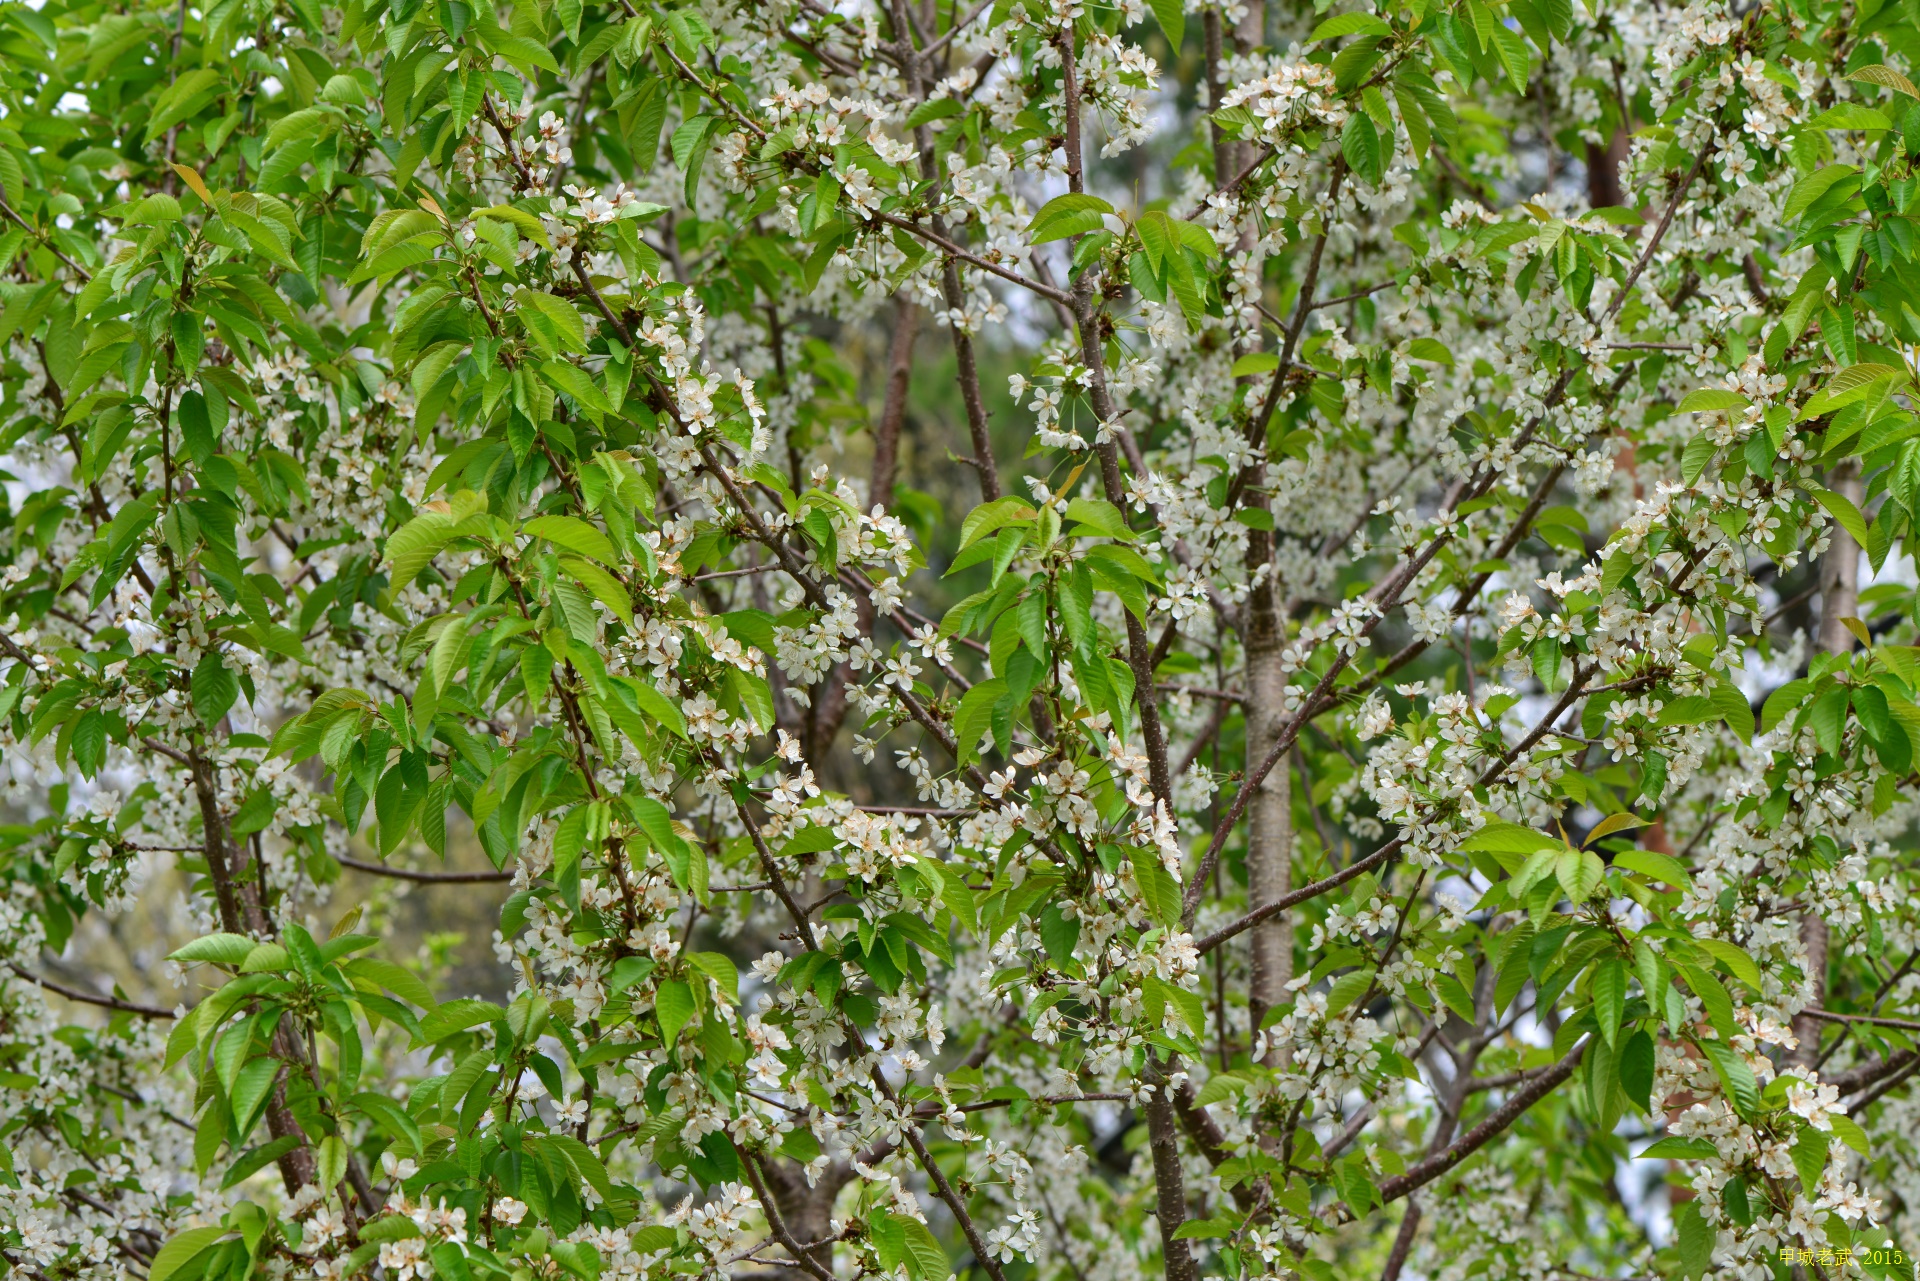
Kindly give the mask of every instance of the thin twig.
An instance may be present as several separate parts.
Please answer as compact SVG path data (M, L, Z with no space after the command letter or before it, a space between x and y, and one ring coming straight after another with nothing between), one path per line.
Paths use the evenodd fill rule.
M361 872L387 878L419 883L497 883L511 881L516 873L506 871L468 872L427 872L364 861L342 855L336 859L342 866Z
M1846 1024L1865 1024L1920 1031L1920 1021L1865 1015L1843 1014L1820 1009L1808 1008L1798 1012L1802 1016L1822 1021Z
M8 968L20 977L41 987L74 1001L152 1019L173 1020L176 1016L173 1011L140 1004L108 996L104 996L65 984L35 973L14 962L8 961Z

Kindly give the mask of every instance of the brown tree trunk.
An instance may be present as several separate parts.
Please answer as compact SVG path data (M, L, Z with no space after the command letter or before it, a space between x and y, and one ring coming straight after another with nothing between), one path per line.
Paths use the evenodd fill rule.
M1817 645L1824 654L1846 654L1852 650L1856 638L1848 626L1858 614L1858 572L1860 548L1851 535L1836 525L1817 572L1822 606ZM1812 986L1810 1006L1817 1008L1824 1004L1829 955L1829 932L1827 923L1816 909L1802 913L1800 930ZM1795 1066L1810 1070L1819 1056L1821 1023L1804 1013L1793 1020L1793 1031L1799 1042L1790 1060ZM1862 501L1862 482L1858 464L1849 460L1829 475L1830 488L1858 507Z
M1266 759L1278 738L1285 717L1284 692L1287 681L1281 662L1282 638L1270 578L1250 593L1245 641L1247 672L1247 700L1245 704L1245 759L1249 768ZM1291 817L1290 768L1284 762L1269 771L1248 805L1248 909L1256 909L1283 898L1291 889ZM1292 977L1293 931L1290 912L1279 912L1251 929L1252 966L1249 993L1250 1018L1256 1031L1270 1008L1287 1003L1286 988ZM1266 1061L1277 1066L1284 1057L1270 1052ZM1251 543L1266 544L1266 537L1257 531Z
M868 504L890 505L897 472L898 446L904 419L912 369L913 350L919 324L920 309L903 294L897 300L895 325L890 345L888 374L881 416L875 428Z
M809 1186L802 1166L795 1162L769 1157L762 1162L770 1190L787 1229L794 1239L807 1249L807 1256L829 1274L833 1271L831 1222L833 1205L838 1193L852 1175L852 1167L842 1162L835 1162L819 1175L814 1185ZM804 1270L795 1268L783 1270L782 1276L789 1281L798 1281L809 1276Z
M1605 147L1590 143L1587 147L1586 162L1590 207L1597 208L1620 206L1625 199L1619 169L1628 157L1628 135L1624 129L1616 128Z
M1241 51L1248 52L1263 46L1266 42L1265 32L1266 10L1265 0L1246 0L1246 11L1235 27L1235 37Z

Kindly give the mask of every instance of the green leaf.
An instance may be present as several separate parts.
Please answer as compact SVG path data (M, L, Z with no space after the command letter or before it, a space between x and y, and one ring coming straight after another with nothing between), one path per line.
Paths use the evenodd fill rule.
M1157 585L1160 581L1160 572L1137 551L1131 548L1109 544L1100 544L1087 549L1088 563L1097 570L1103 566L1112 567L1133 578Z
M1712 436L1705 433L1697 433L1690 436L1682 452L1681 471L1683 480L1690 485L1696 481L1719 449Z
M1327 1010L1329 1015L1337 1014L1361 998L1373 986L1374 976L1373 971L1362 969L1343 975L1332 984L1327 994Z
M1656 1062L1654 1042L1645 1029L1634 1031L1621 1048L1618 1075L1623 1094L1643 1113L1650 1112L1652 1087L1654 1082Z
M451 340L437 343L427 350L416 363L410 375L410 383L417 400L424 400L462 353L465 345L457 341Z
M1665 1136L1634 1156L1639 1159L1699 1160L1716 1158L1719 1154L1716 1146L1707 1139Z
M1100 534L1124 541L1132 541L1138 536L1129 528L1122 512L1112 504L1102 499L1075 498L1068 505L1064 514L1067 521L1079 523Z
M1731 973L1757 992L1764 990L1761 973L1752 959L1745 951L1733 944L1720 939L1706 938L1694 938L1694 943Z
M689 952L687 956L688 963L714 980L728 996L737 1000L739 984L737 970L733 962L723 954L712 952Z
M1682 1276L1688 1280L1705 1276L1711 1268L1712 1252L1717 1239L1717 1231L1704 1217L1698 1202L1688 1201L1677 1208L1673 1214L1678 1252L1681 1260Z
M584 323L577 309L570 303L553 295L536 290L524 289L514 295L515 306L525 311L529 306L536 313L551 322L564 346L574 351L584 351L586 346Z
M1069 193L1054 198L1041 208L1029 224L1028 233L1031 243L1038 244L1066 238L1073 235L1099 230L1104 227L1103 215L1114 213L1112 205L1098 197L1081 193Z
M1632 872L1637 872L1678 889L1688 888L1691 884L1690 875L1678 859L1668 855L1642 849L1618 852L1611 857L1613 865Z
M1008 692L1007 681L1001 677L994 677L976 685L963 696L953 716L952 724L959 766L963 767L979 758L979 743L990 727L994 708Z
M521 528L523 532L546 540L561 548L609 565L616 563L618 556L610 540L597 528L582 519L564 515L543 515L526 521Z
M250 1059L241 1069L235 1080L231 1100L233 1118L242 1132L242 1142L246 1137L246 1132L277 1076L281 1065L277 1059L263 1054Z
M1819 696L1808 710L1807 723L1813 730L1820 749L1831 755L1837 755L1840 751L1845 714L1850 702L1850 689L1843 685L1835 685Z
M447 512L430 510L420 513L388 539L383 557L390 579L390 592L397 593L414 579L453 538L454 518Z
M604 1165L592 1149L573 1135L556 1132L539 1139L540 1144L563 1155L568 1163L572 1165L587 1185L591 1186L606 1201L616 1200L616 1191L608 1176Z
M265 830L277 809L278 802L270 788L262 786L252 790L230 819L230 829L235 836L245 836L255 832Z
M381 212L369 224L362 238L360 253L362 257L375 257L405 242L418 237L439 238L443 233L442 222L424 209L398 209Z
M1378 1195L1369 1170L1366 1156L1357 1153L1340 1161L1335 1168L1334 1183L1349 1205L1356 1213L1364 1215L1377 1203Z
M1851 1118L1837 1113L1830 1113L1828 1117L1832 1133L1864 1158L1871 1158L1870 1144L1867 1135L1861 1126Z
M1829 404L1851 393L1872 387L1883 380L1907 381L1908 375L1903 368L1875 362L1859 362L1839 371L1822 387L1822 395Z
M375 1219L363 1225L359 1234L362 1241L383 1242L412 1239L421 1235L419 1227L406 1214L390 1214Z
M1802 1184L1802 1190L1811 1195L1820 1184L1830 1153L1831 1146L1827 1133L1808 1125L1801 1132L1793 1146L1791 1155Z
M1435 978L1435 990L1445 1005L1465 1022L1472 1023L1477 1017L1472 996L1459 979L1451 975L1441 974Z
M1041 936L1044 949L1055 965L1064 968L1071 963L1080 933L1079 919L1065 916L1056 905L1050 905L1042 914L1040 921Z
M1599 962L1593 973L1594 1010L1596 1021L1604 1038L1610 1046L1616 1044L1625 1005L1627 982L1627 966L1618 956L1612 956Z
M615 963L608 982L609 995L619 995L654 971L658 964L650 957L628 956Z
M1338 15L1321 22L1309 37L1309 43L1350 35L1363 33L1389 38L1393 33L1392 27L1382 19L1370 13L1355 11Z
M1821 113L1805 123L1804 128L1823 130L1889 130L1894 127L1893 122L1883 112L1855 103L1841 103Z
M1521 856L1530 855L1541 849L1562 847L1563 841L1537 830L1497 819L1488 822L1462 843L1462 851L1475 852L1480 851Z
M1855 504L1844 495L1831 491L1817 488L1810 491L1812 496L1840 525L1854 540L1857 545L1864 547L1869 540L1867 524Z
M980 538L1009 524L1034 518L1037 514L1036 509L1026 501L1015 497L1006 497L976 506L963 521L960 532L959 550L964 550Z
M202 1251L229 1233L229 1229L222 1226L209 1226L185 1230L172 1238L157 1252L147 1269L147 1281L166 1281Z
M724 676L725 687L738 701L759 733L770 732L776 719L771 686L767 680L757 674L729 667Z
M319 1144L316 1153L316 1171L315 1182L318 1187L329 1188L338 1186L347 1169L349 1153L345 1142L337 1135L328 1135Z
M685 857L687 845L684 839L674 830L670 813L661 802L651 797L642 796L633 799L630 804L636 822L646 835L651 846L665 855Z
M685 982L676 980L659 984L655 996L655 1012L660 1024L663 1043L668 1046L674 1045L680 1032L692 1018L695 1009L691 991Z
M236 966L243 962L255 946L255 940L246 936L232 933L215 933L195 940L171 953L168 959L178 962L212 962Z
M240 688L237 676L226 667L219 653L210 650L196 663L190 682L194 711L204 725L213 726L218 724L237 700Z
M1497 21L1492 31L1496 53L1509 78L1516 93L1525 95L1530 75L1530 57L1525 40L1520 34Z
M1586 902L1604 875L1604 865L1598 856L1589 851L1565 849L1555 859L1554 872L1570 901L1576 905Z
M1732 1001L1723 983L1709 970L1702 970L1696 966L1675 961L1673 968L1700 1000L1712 1026L1723 1038L1737 1034Z
M906 1262L906 1251L902 1226L903 1218L883 1209L872 1215L870 1222L870 1237L882 1267L889 1270L902 1267Z
M1892 89L1911 98L1920 99L1920 92L1908 77L1896 70L1883 64L1874 64L1858 68L1847 75L1847 79L1858 82L1869 83Z
M1605 817L1591 829L1583 843L1583 847L1590 847L1607 837L1623 830L1628 830L1646 825L1648 821L1628 812L1620 812Z
M1150 9L1168 41L1169 46L1177 58L1182 44L1184 32L1184 0L1149 0Z
M419 1041L426 1044L432 1044L477 1025L501 1018L505 1012L494 1003L474 998L459 998L437 1006L421 1020Z
M125 215L123 221L129 225L154 225L164 222L179 221L183 215L178 199L164 193L154 193L135 203Z
M1764 703L1760 726L1763 732L1771 731L1788 713L1796 708L1812 688L1811 681L1801 678L1782 685L1771 693Z
M474 216L511 223L519 233L546 249L552 249L552 244L543 221L531 212L503 204L477 211Z
M923 101L909 113L904 127L911 130L934 121L963 114L965 107L958 99L949 96Z
M340 120L340 112L320 106L310 106L287 114L277 119L268 130L262 148L263 152L270 153L292 138L305 138L316 141L332 131L332 125Z
M926 1226L917 1220L901 1216L895 1218L901 1227L908 1268L918 1281L946 1281L952 1274L952 1264L945 1252Z
M1835 164L1826 166L1800 179L1795 185L1783 209L1781 218L1784 224L1794 224L1811 205L1837 182L1859 172L1853 165Z
M433 256L432 250L424 244L406 241L375 256L354 271L348 278L348 285L356 285L364 281L391 276L399 272L432 260Z
M633 625L631 595L627 588L604 568L578 556L561 556L559 565L597 599L604 603L630 629Z
M204 66L184 72L154 99L146 119L145 137L149 140L157 138L175 125L197 113L210 103L222 84L222 76L218 71Z
M1723 679L1716 682L1710 694L1714 709L1724 718L1728 725L1743 742L1751 741L1754 730L1754 717L1751 704L1746 695L1730 682Z
M1676 408L1677 413L1720 411L1745 407L1751 403L1747 398L1729 390L1718 388L1702 388L1689 393Z
M1728 1097L1742 1116L1751 1119L1757 1112L1760 1102L1758 1085L1752 1069L1738 1051L1720 1040L1701 1042L1701 1048L1707 1055L1720 1079Z
M104 562L93 592L96 606L115 587L138 551L147 530L151 528L159 513L159 494L150 490L127 501L115 512L105 535Z
M432 1009L435 1004L430 990L424 981L411 972L392 962L375 958L353 958L342 963L341 968L351 976L364 978L383 987L409 1002L424 1009Z
M457 617L448 620L438 633L431 648L427 665L434 690L444 690L448 688L466 650L466 646L471 620L466 617Z
M1150 850L1137 852L1132 861L1135 878L1150 911L1161 924L1171 926L1178 922L1182 905L1182 892L1179 883L1163 866L1157 854Z
M678 706L652 686L640 681L632 681L623 686L633 695L640 710L683 740L687 738L688 732L684 717Z
M486 45L509 61L537 67L557 75L560 69L550 51L542 44L510 33L502 29L495 27L482 32L482 39Z
M1378 185L1384 175L1386 160L1385 150L1375 124L1365 113L1355 112L1349 116L1342 133L1341 152L1349 167L1371 185Z
M274 1161L303 1144L303 1139L295 1135L286 1135L255 1147L242 1154L231 1166L220 1184L222 1190L230 1189Z
M705 140L708 131L715 122L713 116L697 115L678 126L670 139L669 147L676 169L687 170L698 145Z
M560 360L549 360L541 366L541 374L550 384L569 395L592 415L604 416L614 411L611 404L591 375L571 363Z

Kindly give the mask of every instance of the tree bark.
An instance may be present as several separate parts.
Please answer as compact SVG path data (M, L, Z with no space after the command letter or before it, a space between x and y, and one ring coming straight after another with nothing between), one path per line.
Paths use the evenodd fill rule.
M831 1220L833 1205L839 1191L852 1177L852 1167L843 1162L836 1162L821 1173L813 1186L808 1185L802 1168L798 1163L769 1157L762 1160L771 1193L788 1230L796 1241L808 1248L806 1254L827 1273L833 1272ZM785 1275L795 1281L809 1274L798 1268L785 1270Z
M1283 642L1270 574L1249 594L1244 641L1247 671L1247 700L1244 705L1246 762L1264 761L1277 740L1285 718L1284 692L1288 680L1280 662ZM1270 770L1253 795L1248 806L1247 874L1249 911L1279 901L1290 892L1292 850L1290 770L1284 765ZM1258 1030L1268 1010L1287 1001L1286 988L1292 977L1293 930L1290 912L1278 912L1253 928L1249 1006L1253 1029ZM1249 539L1248 572L1256 572L1256 565L1270 565L1269 538L1263 531L1253 531ZM1270 1050L1265 1061L1276 1067L1284 1061L1284 1055Z
M1861 549L1852 536L1836 524L1819 567L1818 578L1821 600L1821 615L1817 641L1821 653L1837 655L1851 652L1856 639L1846 622L1855 620L1858 610L1858 569ZM1802 913L1800 931L1812 987L1808 1005L1817 1009L1824 1003L1829 955L1829 928L1817 909ZM1810 1072L1819 1056L1821 1024L1805 1014L1795 1016L1792 1029L1799 1042L1790 1059L1793 1065ZM1862 481L1858 463L1849 460L1829 475L1830 488L1858 507L1862 501Z
M1155 1093L1147 1106L1149 1143L1156 1184L1156 1213L1162 1238L1165 1281L1196 1281L1198 1273L1188 1242L1175 1236L1187 1219L1187 1206L1173 1096L1166 1070L1148 1049L1145 1076Z
M1619 169L1628 157L1628 135L1624 129L1616 129L1605 147L1590 143L1587 147L1586 162L1590 206L1594 208L1614 207L1622 205L1624 196Z
M1265 45L1266 5L1265 0L1245 0L1246 11L1235 27L1235 36L1241 52L1249 52Z
M890 346L888 375L881 417L875 429L868 503L891 505L897 470L899 439L903 425L912 370L913 350L919 324L920 309L903 294L897 300L895 325Z
M1822 603L1818 645L1824 654L1843 654L1851 651L1856 639L1843 620L1854 619L1858 612L1858 568L1860 548L1850 534L1836 524L1829 546L1822 559L1819 571L1819 585ZM1862 484L1858 463L1849 461L1830 475L1830 488L1858 507L1862 500Z
M1210 7L1203 12L1203 53L1209 112L1218 112L1225 89L1222 64L1225 56L1223 24L1219 10ZM1215 121L1211 127L1215 182L1216 186L1226 183L1237 173L1238 146L1228 135L1224 126Z

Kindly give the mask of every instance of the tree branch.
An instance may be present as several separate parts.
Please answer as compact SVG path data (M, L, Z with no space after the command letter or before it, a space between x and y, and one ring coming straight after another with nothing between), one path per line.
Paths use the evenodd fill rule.
M140 1004L114 997L100 995L62 983L31 971L17 963L8 961L8 968L19 977L73 1001L156 1020L173 1020L176 1016L173 1011Z

